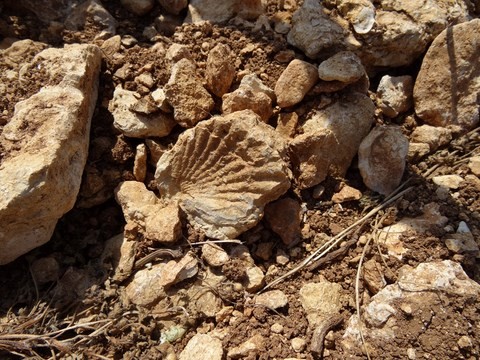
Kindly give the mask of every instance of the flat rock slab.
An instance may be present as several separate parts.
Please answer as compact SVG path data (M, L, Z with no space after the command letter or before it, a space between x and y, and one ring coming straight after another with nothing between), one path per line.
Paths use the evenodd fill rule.
M0 265L11 262L19 256L45 243L50 239L58 219L73 207L78 193L88 152L90 124L97 97L97 86L101 60L101 52L98 47L91 45L71 45L61 49L47 49L41 52L29 63L24 66L20 73L41 67L48 85L43 88L36 94L16 105L14 114L0 136L0 144L5 150L5 157L0 160L0 246L2 250L0 256Z

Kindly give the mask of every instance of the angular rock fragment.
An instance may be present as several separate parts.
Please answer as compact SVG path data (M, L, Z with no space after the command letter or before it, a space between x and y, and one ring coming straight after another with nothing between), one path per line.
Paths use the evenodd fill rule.
M182 127L192 127L201 120L208 118L214 106L214 101L208 92L203 86L196 76L196 65L191 61L184 58L179 61L173 66L170 78L164 89L167 100L174 109L174 118Z
M241 85L239 88L231 93L225 94L222 98L222 112L225 114L229 114L238 111L249 109L259 115L263 122L267 123L273 111L271 98L264 93L259 91L255 92L250 87Z
M260 78L255 74L248 74L243 77L240 83L240 87L246 87L250 88L253 92L261 92L270 97L273 103L276 99L276 96L274 90L264 84Z
M403 135L400 127L394 126L376 126L362 142L359 148L358 155L358 166L365 185L371 189L384 195L391 193L400 183L404 172L409 143L407 138Z
M265 216L266 220L274 232L278 234L285 245L291 245L301 240L301 230L302 210L299 202L291 198L284 198L268 204L265 210Z
M233 359L246 358L247 356L251 356L257 358L259 354L265 351L265 344L266 340L262 335L258 334L253 336L239 345L235 347L230 349L227 354L228 357Z
M280 76L274 89L278 105L282 108L289 107L299 103L318 80L318 72L315 66L307 62L296 59L291 61L287 67Z
M21 71L26 76L28 69L35 68L41 64L48 84L41 91L16 105L14 115L0 136L0 142L6 154L0 161L0 224L2 224L0 234L0 265L5 264L34 248L43 244L49 240L58 219L73 207L79 190L88 151L90 123L96 103L98 76L101 60L101 52L98 47L90 45L71 45L61 49L46 49L35 56L32 61L24 65Z
M264 306L270 309L278 309L284 307L288 304L288 299L284 292L280 290L271 290L258 295L255 298L255 304Z
M222 44L218 44L210 51L207 60L206 75L205 73L207 88L214 94L220 97L224 95L229 89L235 76L235 68L231 59L232 55L230 48L226 45Z
M289 113L280 113L278 116L276 131L282 136L287 139L291 139L295 136L298 119L298 115L294 112Z
M197 334L191 338L181 353L180 352L179 360L198 360L200 353L202 358L212 360L222 360L223 356L223 349L221 340L208 334Z
M235 237L257 224L263 215L263 208L267 203L276 199L288 190L290 186L288 166L283 159L285 145L272 128L260 121L259 117L249 110L245 110L220 117L216 117L198 124L195 128L187 130L181 135L173 148L162 156L158 162L155 176L161 196L168 201L178 201L180 206L194 226L202 228L209 237L222 239Z
M383 113L384 114L389 117L395 117L411 108L413 104L413 81L412 77L408 75L404 76L393 77L385 74L382 78L377 89L377 97L379 106Z
M415 110L417 115L429 125L438 126L454 126L463 131L467 131L475 127L479 122L479 100L478 95L480 91L480 67L471 65L478 62L478 55L480 51L480 44L477 37L480 30L480 19L475 19L468 22L449 27L440 34L433 42L425 56L415 83L414 92Z
M142 144L137 145L134 162L133 173L134 176L137 181L142 182L145 180L147 169L147 160L146 145L142 143Z
M452 137L452 133L450 129L441 127L436 127L428 125L422 125L417 127L416 127L411 136L411 142L418 143L427 144L431 152L435 151L440 147L446 145L451 141Z
M365 75L365 70L360 59L357 55L349 51L341 51L321 63L318 68L319 79L326 81L338 81L349 84L358 80Z
M216 267L221 266L228 262L229 258L228 253L219 246L215 244L211 243L207 243L202 246L202 258L211 266Z
M145 114L146 111L140 112L137 108L137 112L134 111L137 104L139 95L134 92L117 87L115 90L113 98L109 105L109 109L112 113L114 118L114 127L123 133L125 136L137 138L156 137L162 137L168 135L177 123L170 116L159 111L150 115Z

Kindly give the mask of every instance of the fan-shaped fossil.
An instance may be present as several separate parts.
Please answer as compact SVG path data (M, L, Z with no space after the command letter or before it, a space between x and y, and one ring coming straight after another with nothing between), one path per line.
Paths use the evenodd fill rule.
M157 164L155 177L162 197L177 200L192 224L203 229L208 236L215 238L234 238L256 224L262 218L264 206L269 202L275 200L290 188L290 171L284 159L285 145L283 141L269 125L264 124L256 114L249 110L245 110L201 122L196 127L187 130L181 135L173 148L162 156Z

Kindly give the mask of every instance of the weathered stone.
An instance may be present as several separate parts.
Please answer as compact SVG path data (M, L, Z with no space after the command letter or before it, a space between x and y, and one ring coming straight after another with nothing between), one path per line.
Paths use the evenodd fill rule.
M20 73L25 74L40 64L44 70L46 86L41 91L27 99L16 104L15 113L0 135L0 142L5 151L0 167L0 219L3 228L0 234L0 243L2 250L0 257L0 265L5 264L34 248L43 244L49 240L58 219L73 207L79 190L83 171L87 157L91 118L96 104L98 76L101 60L101 52L98 47L90 45L71 45L61 49L47 49L36 55L32 61L24 65Z
M423 157L430 153L430 148L428 144L422 143L415 143L411 142L409 145L408 153L407 157L409 161L413 162L417 161Z
M298 184L301 189L309 188L322 182L329 175L344 176L354 157L362 140L368 133L373 122L375 109L373 102L365 95L358 93L352 93L341 98L336 102L318 111L309 119L305 123L303 127L304 133L295 137L290 144L291 159L294 166L294 171Z
M304 351L306 347L306 343L305 339L298 337L296 337L291 340L291 345L293 350L298 353Z
M244 358L250 355L254 356L259 354L265 350L265 340L263 336L259 334L257 334L240 344L240 345L229 350L227 354L227 357L234 359L240 358Z
M149 72L145 72L141 74L134 79L135 82L141 85L143 85L149 89L151 89L154 85L155 82L154 81L152 74L148 73Z
M358 155L358 166L365 185L371 189L384 195L391 193L400 183L404 172L409 145L408 140L402 133L400 127L394 126L376 126L362 142L359 148Z
M202 247L202 257L210 266L217 267L223 265L229 261L229 257L225 250L223 250L219 245L213 244L204 244Z
M109 108L114 118L114 127L123 133L125 136L137 138L154 137L162 137L168 135L177 123L168 115L158 112L150 115L146 115L141 113L132 111L132 108L137 104L139 95L137 93L116 87L113 98L109 104Z
M409 75L394 77L386 75L381 78L377 91L377 98L378 104L384 115L392 118L398 116L399 114L409 110L413 104L413 78Z
M253 293L259 290L264 286L265 282L264 283L265 276L263 272L259 267L255 266L251 267L246 270L246 281L244 282L245 290L251 293Z
M296 133L296 129L298 122L298 115L294 112L289 113L280 113L278 116L276 131L282 136L287 139L293 139Z
M480 90L480 67L470 65L477 62L480 49L480 44L474 40L480 31L480 19L475 19L468 22L449 27L440 34L433 42L426 54L416 80L414 91L415 109L417 115L428 124L435 126L446 126L450 125L460 127L464 132L478 125L479 119L478 94Z
M142 144L137 145L134 162L133 173L134 176L137 181L142 182L145 180L147 169L147 158L146 145L142 143Z
M168 148L157 141L156 141L152 139L145 139L145 144L147 145L149 152L149 163L154 166L156 167L156 165L161 156L168 150Z
M255 256L256 256L261 259L266 261L269 260L272 255L272 252L274 244L273 242L263 242L259 243L255 252Z
M436 185L450 189L458 189L460 186L464 181L464 180L460 175L452 174L450 175L441 175L433 177L432 180Z
M421 263L415 269L407 265L400 269L397 283L387 286L371 298L370 302L364 306L363 313L362 327L363 337L370 340L374 343L382 343L395 339L398 335L398 329L407 326L410 330L403 335L408 342L417 340L426 336L435 338L439 345L443 343L448 344L451 340L451 333L438 333L435 328L425 327L425 314L432 314L432 309L439 307L445 314L458 313L458 304L471 304L470 301L475 302L480 293L480 285L470 279L459 264L449 260L435 262ZM353 315L348 321L346 330L340 343L344 356L349 357L357 349L361 348L362 344L359 334L358 315ZM459 328L469 328L469 320L461 316L455 318L455 326Z
M360 200L362 196L362 194L359 190L347 185L344 185L339 192L334 194L332 197L332 201L335 203L341 203L349 201Z
M189 48L186 45L182 44L174 43L169 46L169 47L165 55L166 59L172 63L176 63L183 59L185 59L192 60L193 58Z
M174 118L182 127L192 127L198 122L209 117L210 113L214 106L214 101L208 92L203 86L201 82L196 76L196 65L191 61L184 58L179 61L173 66L170 78L164 89L167 100L172 106L174 110Z
M273 112L271 99L268 96L261 92L253 92L250 88L244 87L240 87L232 93L225 94L222 99L222 112L225 114L229 114L234 112L248 109L253 111L260 116L263 122L268 122L269 119Z
M423 125L416 127L411 136L411 141L415 143L422 143L427 144L432 152L436 150L441 146L447 145L451 141L452 137L452 133L449 129L440 127L436 127L428 125Z
M60 0L66 8L68 14L66 18L63 22L66 28L67 29L73 31L79 31L85 28L87 21L92 21L94 26L102 29L95 37L95 39L106 39L116 34L117 23L114 17L104 8L99 0L87 0L77 5L79 6L72 6L70 1L66 1ZM48 7L38 6L38 3L31 0L27 0L35 3L35 8L41 11L47 11ZM43 16L43 18L39 16L40 19L45 19Z
M352 26L356 34L366 34L370 32L373 27L375 23L375 7L370 0L344 0L337 3L338 9L343 18L345 18Z
M135 256L136 242L130 240L121 233L107 240L101 257L101 262L107 270L113 269L114 273L111 280L120 282L126 279L131 275L135 261Z
M480 177L480 156L474 156L469 159L468 166L473 174L478 177Z
M207 59L206 74L205 73L207 87L211 92L217 96L222 97L229 89L235 76L235 68L233 64L231 49L226 45L222 44L218 44L210 51Z
M172 243L177 241L181 235L181 223L178 205L174 202L166 204L156 197L154 193L148 190L143 183L136 181L127 181L120 184L115 191L117 202L121 205L125 220L133 226L147 239L164 243Z
M101 48L104 56L108 58L113 58L115 54L116 54L120 51L121 43L121 37L120 35L116 35L107 39L102 43Z
M318 68L319 79L326 81L338 81L349 84L358 80L365 75L365 70L359 57L350 51L341 51L321 63Z
M208 334L197 334L191 338L181 353L180 352L179 360L198 360L199 356L205 359L214 360L222 360L223 356L223 350L222 341L217 338L212 336Z
M363 278L368 289L374 294L378 293L379 291L387 285L383 272L382 266L373 259L370 259L363 264Z
M264 306L270 309L278 309L284 307L288 304L288 299L286 295L280 290L271 290L258 295L255 298L255 304Z
M248 74L244 76L243 77L240 83L240 87L246 87L250 88L253 92L261 92L270 97L273 103L276 99L276 96L274 90L264 84L260 78L255 74Z
M466 223L461 221L455 234L447 234L444 238L445 243L448 249L456 253L466 253L474 255L476 257L480 254L479 247L475 240L474 236Z
M307 318L310 326L314 328L318 326L324 319L340 312L342 305L342 293L341 295L342 288L340 284L330 282L324 279L317 283L308 283L302 286L299 292L299 299L307 315Z
M141 16L145 15L153 8L155 1L153 0L121 0L121 4L129 11L135 14L136 15Z
M331 19L326 13L321 3L315 0L305 0L302 5L294 14L292 20L292 28L287 37L288 43L302 50L309 58L315 58L323 52L327 52L344 45L346 35L344 29L336 22Z
M278 79L274 90L277 98L278 105L282 108L289 107L299 103L318 80L318 72L315 66L307 62L296 59L291 61L287 67L282 73Z
M262 217L264 205L276 199L288 190L290 186L288 166L283 159L285 145L272 128L264 123L251 111L246 110L200 122L197 126L182 133L174 147L163 155L158 163L155 176L160 192L165 199L177 200L192 224L203 229L209 237L218 239L233 238L257 224Z
M215 0L190 0L188 8L188 13L185 22L191 22L195 23L199 22L208 21L212 23L223 23L236 15L242 18L249 20L255 19L265 11L261 0L250 0L246 1L242 0L225 0L220 2Z
M167 100L165 94L164 90L162 88L158 88L151 93L151 97L159 109L165 113L171 113L173 110Z
M158 0L158 1L163 8L167 11L172 14L177 15L184 9L188 6L188 0Z
M291 198L284 198L268 204L265 209L265 216L266 220L274 232L278 234L282 240L286 245L291 245L301 240L301 230L302 212L301 205L295 200Z

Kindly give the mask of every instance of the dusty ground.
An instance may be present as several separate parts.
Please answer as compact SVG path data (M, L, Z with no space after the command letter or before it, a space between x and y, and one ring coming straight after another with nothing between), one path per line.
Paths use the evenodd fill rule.
M327 262L310 267L277 285L289 298L289 305L279 312L252 305L249 295L229 289L216 289L222 297L224 304L243 314L234 321L218 318L200 318L169 313L153 314L132 305L126 306L120 297L124 284L115 284L109 281L110 270L100 259L106 240L123 231L124 221L121 210L112 197L114 188L120 181L132 179L133 159L136 141L114 133L112 126L113 120L106 106L118 81L112 74L126 64L131 64L132 76L124 82L127 89L141 91L133 79L141 67L153 63L157 85L166 84L169 74L168 64L151 52L151 44L141 36L144 27L152 23L155 13L143 18L134 17L113 1L103 1L104 5L119 22L118 35L130 34L139 40L138 44L125 50L122 60L106 59L101 73L99 99L92 124L90 153L86 171L96 172L108 179L107 187L99 194L93 195L87 185L82 187L77 206L60 220L51 241L8 265L0 267L0 359L13 359L25 357L38 359L61 358L158 359L168 353L168 345L158 345L161 332L158 320L168 317L188 325L189 329L185 336L173 345L178 354L195 332L214 328L225 329L224 349L233 348L259 331L268 341L258 359L313 358L307 351L297 354L290 346L290 338L301 337L309 341L313 335L296 294L305 282L314 282L321 277L340 284L351 301L345 303L342 312L345 320L355 312L355 279L358 261L365 245L358 238L373 231L370 222L357 229L343 242L350 246L346 252ZM335 235L352 224L383 199L365 189L357 169L353 165L345 179L329 178L325 184L326 190L320 199L313 199L312 190L292 191L291 196L296 197L307 204L304 228L304 241L293 249L288 249L264 222L242 236L258 266L265 270L276 261L274 257L264 260L254 255L261 241L273 242L273 251L283 250L290 255L290 262L284 266L278 265L278 275L266 277L268 282L288 271L321 245L322 237L327 238ZM410 163L404 177L414 188L384 211L389 214L384 226L402 217L417 217L426 203L438 203L442 214L449 218L449 225L455 228L460 220L467 221L475 237L480 238L480 184L467 180L453 196L440 199L429 177L424 176L428 170L437 167L429 175L469 173L464 160L474 152L479 153L480 135L478 130L455 141L420 163ZM256 72L272 88L286 63L277 60L280 52L291 49L284 38L267 33L254 34L237 26L184 25L173 34L166 34L165 45L170 41L186 44L190 47L202 75L209 48L220 39L229 44L237 56L236 69ZM465 334L479 326L480 310L477 303L456 304L457 312L443 312L441 299L431 307L438 315L428 330L413 345L405 335L417 326L407 319L399 323L398 336L395 341L372 345L371 358L405 358L405 348L417 347L417 358L445 359L450 358L477 358L480 348L479 335L471 334L475 341L472 353L460 353L456 346L454 333ZM389 283L395 282L398 268L406 264L414 266L425 261L453 258L461 263L470 277L480 283L480 264L475 259L450 253L441 239L445 232L444 228L438 228L423 236L405 237L405 244L411 251L401 261L389 259L385 267L375 246L369 246L365 260L375 259ZM6 9L0 17L0 36L39 39L42 27L33 15ZM46 255L55 257L60 266L58 281L38 286L32 276L31 263ZM361 200L340 205L332 203L331 198L343 181L364 192ZM96 32L96 28L87 26L82 32L64 32L61 37L49 39L52 45L79 42L91 42ZM0 99L0 108L12 113L14 104L37 90L32 82L32 88L12 88L10 99ZM344 357L334 342L342 336L345 325L344 321L328 336L326 358L339 359ZM188 240L202 240L204 236L195 232L185 225L183 232L185 240L179 247L188 248ZM413 115L397 120L407 135L418 125ZM315 104L314 96L308 96L295 110L302 116ZM176 128L170 136L160 140L167 146L173 144L181 130ZM447 331L444 326L456 322L466 325L465 318L471 323L471 329L462 327ZM271 327L275 322L284 326L283 335L271 333ZM409 69L399 69L399 73L415 74L417 64ZM374 294L362 286L360 290L365 300ZM81 319L83 326L71 327ZM276 10L273 4L268 9L271 14ZM0 127L8 120L0 118ZM180 283L180 287L188 286L188 281ZM227 275L236 278L234 270ZM372 87L379 81L374 77ZM198 256L200 248L193 248Z

